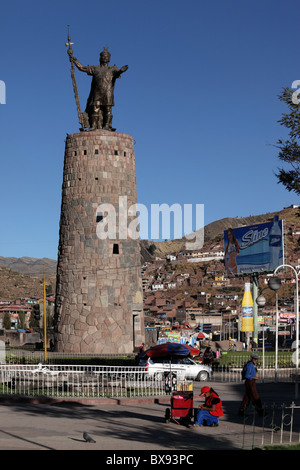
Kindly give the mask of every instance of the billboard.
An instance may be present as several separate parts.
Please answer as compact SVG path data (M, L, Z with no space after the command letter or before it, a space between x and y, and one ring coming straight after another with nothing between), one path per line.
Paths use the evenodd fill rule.
M225 269L226 275L236 275L248 273L272 272L280 265L284 263L283 234L283 226L282 221L278 219L278 216L274 216L273 221L265 223L225 230L224 233Z
M184 337L180 335L180 332L172 331L166 331L163 336L160 336L158 340L158 344L162 344L167 343L169 342L174 343L186 344L186 341L189 339L186 337Z

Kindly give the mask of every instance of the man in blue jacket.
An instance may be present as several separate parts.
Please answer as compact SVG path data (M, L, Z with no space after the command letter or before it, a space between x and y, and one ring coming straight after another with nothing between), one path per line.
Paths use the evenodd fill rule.
M245 410L248 406L251 401L256 408L260 416L263 416L264 412L261 400L257 391L256 386L257 376L256 365L258 361L258 356L256 353L252 353L249 361L245 365L243 369L242 376L245 381L245 393L239 409L239 415L244 417Z

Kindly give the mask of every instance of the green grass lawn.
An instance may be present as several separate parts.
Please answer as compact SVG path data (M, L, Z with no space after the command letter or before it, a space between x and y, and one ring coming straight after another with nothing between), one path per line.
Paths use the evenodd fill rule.
M264 450L300 450L300 444L296 444L298 445L282 445L266 446L265 445Z
M220 359L215 361L216 365L232 367L242 367L244 363L250 359L251 352L229 351L222 354ZM292 361L292 351L278 351L278 367L291 367L294 365ZM264 355L265 359L265 367L273 367L275 364L275 351L266 351ZM262 352L258 352L259 359L258 363L258 367L261 367L263 362L263 356Z

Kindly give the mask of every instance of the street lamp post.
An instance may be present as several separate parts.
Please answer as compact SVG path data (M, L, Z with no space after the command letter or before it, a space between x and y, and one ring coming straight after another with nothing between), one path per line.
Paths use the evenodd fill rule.
M275 291L276 302L276 306L275 331L275 381L277 382L278 361L278 296L277 292L278 290L281 286L281 280L277 277L274 276L269 279L268 286L269 286L271 290Z
M258 314L257 305L254 301L253 308L253 338L254 342L258 345ZM252 279L253 299L256 299L258 294L258 278L257 274L252 274Z
M276 340L275 345L275 382L277 382L278 364L278 294L276 289L275 293L276 305L275 312L276 310L275 329L275 336Z
M265 327L263 323L262 327L263 331L263 338L262 355L262 359L263 377L263 381L264 381L265 363L265 342L264 331ZM262 294L263 289L260 293L260 294L256 299L256 303L258 306L259 307L264 307L266 302L266 300L264 296Z
M268 283L268 287L266 287L261 291L259 296L256 299L256 303L259 307L263 307L265 305L266 301L265 297L261 293L266 289L270 288L271 290L275 291L276 297L276 304L275 337L275 381L277 381L278 359L278 300L277 291L280 287L281 285L281 281L278 277L273 277L269 279ZM263 370L264 368L264 345L263 347ZM263 344L264 342L264 336L263 337ZM263 330L263 335L264 335L264 331Z
M274 274L274 275L282 268L286 267L290 268L294 272L296 280L296 355L295 359L296 365L296 372L295 391L295 399L299 398L298 397L298 380L299 358L299 301L298 280L298 274L296 270L293 266L285 264L282 264L275 269Z

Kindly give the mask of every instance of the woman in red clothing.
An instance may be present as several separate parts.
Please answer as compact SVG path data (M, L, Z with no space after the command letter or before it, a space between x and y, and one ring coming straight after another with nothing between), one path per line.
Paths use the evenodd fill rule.
M217 426L218 424L219 417L223 416L222 402L218 394L210 387L206 386L201 389L200 397L205 396L205 401L204 405L200 405L196 420L193 427L200 427L205 420L208 426Z

